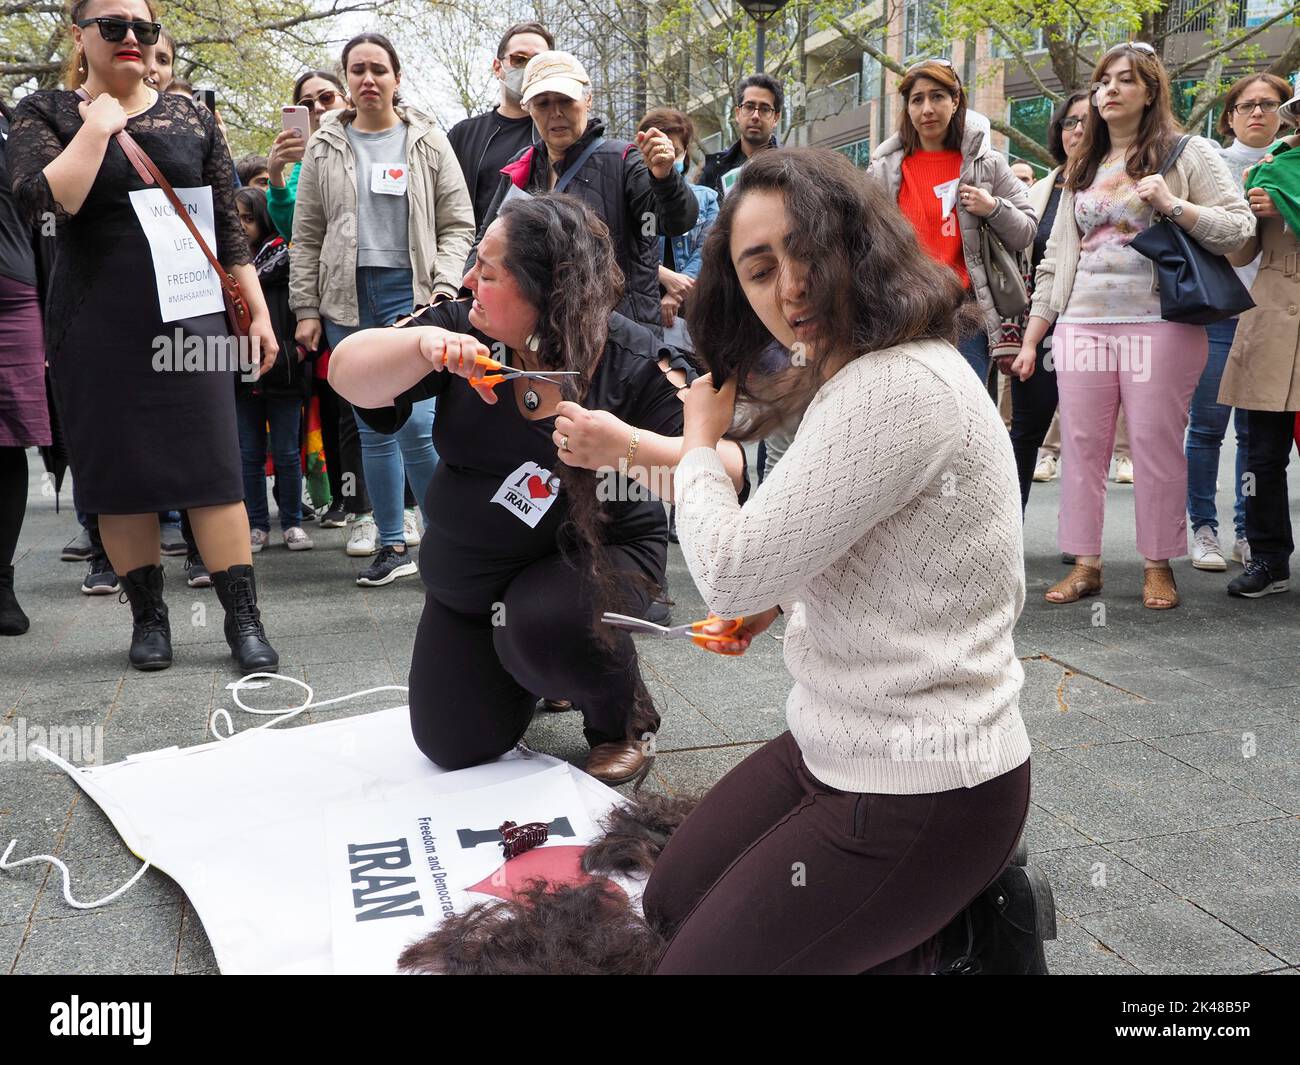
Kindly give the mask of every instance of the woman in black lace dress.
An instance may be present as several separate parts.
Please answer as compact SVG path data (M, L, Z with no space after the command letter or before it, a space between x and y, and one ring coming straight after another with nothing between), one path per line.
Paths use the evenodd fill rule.
M138 669L165 669L172 661L168 616L159 564L158 510L186 509L225 612L225 635L235 657L246 671L278 668L278 656L266 640L256 603L231 375L238 370L213 368L232 347L205 343L203 369L180 369L182 351L175 351L178 327L188 337L220 337L229 331L223 313L164 322L149 242L128 194L146 187L113 135L125 128L176 190L210 187L217 244L213 251L238 281L253 313L252 335L260 340L262 369L275 360L276 342L233 199L233 165L211 114L184 97L159 93L145 84L159 24L148 0L81 0L71 6L75 47L70 84L83 86L93 102L83 103L73 91L36 91L17 105L8 149L16 202L36 224L53 218L59 247L46 312L47 349L83 509L99 514L103 543L116 572L121 575L135 620L129 662Z

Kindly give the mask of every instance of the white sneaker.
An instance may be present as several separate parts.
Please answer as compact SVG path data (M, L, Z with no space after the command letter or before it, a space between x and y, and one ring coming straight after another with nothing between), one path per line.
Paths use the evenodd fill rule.
M422 526L418 511L414 508L408 508L404 510L403 530L405 543L409 547L417 546L421 543Z
M1058 461L1057 457L1048 452L1042 452L1039 458L1033 474L1033 481L1038 482L1048 482L1058 477Z
M255 554L261 551L269 542L269 533L265 530L255 528L250 530L250 549L251 553Z
M314 548L314 543L302 527L292 527L283 531L283 539L286 547L292 551L308 550Z
M1219 572L1226 571L1227 565L1222 554L1215 530L1210 525L1205 525L1195 530L1191 548L1191 561L1193 567L1202 570Z
M1232 560L1244 566L1250 562L1251 558L1251 551L1249 543L1247 539L1243 537L1235 538L1232 554Z
M1115 483L1120 484L1134 484L1133 464L1131 458L1120 458L1116 460L1116 467L1114 479Z
M346 548L347 555L355 557L361 557L373 555L377 550L377 528L372 515L365 515L357 518L352 526L351 533Z

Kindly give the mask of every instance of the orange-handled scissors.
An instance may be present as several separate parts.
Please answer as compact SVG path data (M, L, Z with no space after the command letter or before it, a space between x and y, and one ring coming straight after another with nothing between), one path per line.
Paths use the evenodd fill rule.
M520 377L549 379L558 376L577 375L578 371L533 371L517 370L502 364L488 356L476 355L474 359L476 365L493 372L477 379L471 379L471 383L493 388L500 383Z
M602 615L602 621L613 626L633 632L667 638L682 638L691 640L704 649L726 656L738 656L744 652L722 650L710 645L716 642L726 641L732 638L743 628L745 621L744 617L727 620L712 615L704 620L670 627L662 626L646 620L615 613L607 612ZM727 627L721 633L711 634L702 631L705 626L722 620Z

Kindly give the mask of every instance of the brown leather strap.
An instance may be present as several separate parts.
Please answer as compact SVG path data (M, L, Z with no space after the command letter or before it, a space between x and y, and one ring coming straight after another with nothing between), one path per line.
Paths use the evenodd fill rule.
M120 147L146 184L157 184L171 203L178 217L182 220L217 273L222 289L230 299L242 303L243 297L236 281L221 264L191 219L188 211L166 179L147 155L124 129L114 136ZM76 93L87 102L91 99L83 88L79 88Z

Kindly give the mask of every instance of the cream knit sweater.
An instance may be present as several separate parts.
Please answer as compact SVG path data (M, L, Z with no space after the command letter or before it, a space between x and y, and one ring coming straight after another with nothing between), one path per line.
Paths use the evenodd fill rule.
M1017 702L1024 678L1011 635L1024 600L1022 523L1014 455L996 410L956 349L942 341L921 341L863 355L842 368L814 397L785 456L742 508L715 449L695 448L682 458L675 475L678 534L688 566L711 611L730 618L781 605L787 614L783 656L795 682L787 702L787 721L812 775L830 787L857 793L923 794L976 785L1020 766L1031 752Z

